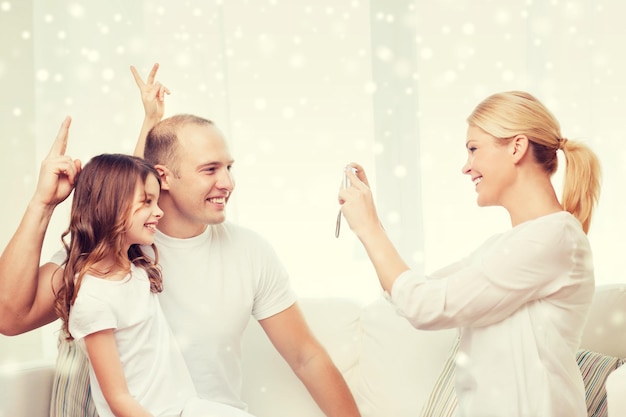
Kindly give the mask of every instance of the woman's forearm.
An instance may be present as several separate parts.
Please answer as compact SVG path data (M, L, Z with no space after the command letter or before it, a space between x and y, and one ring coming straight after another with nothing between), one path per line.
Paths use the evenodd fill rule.
M396 278L402 273L409 269L408 265L403 260L381 225L370 228L367 232L359 234L358 236L364 246L369 257L375 269L381 285L384 290L390 293Z

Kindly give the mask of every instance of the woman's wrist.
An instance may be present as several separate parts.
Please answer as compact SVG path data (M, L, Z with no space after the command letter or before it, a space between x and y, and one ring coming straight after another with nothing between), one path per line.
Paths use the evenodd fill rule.
M376 220L376 221L363 226L357 230L354 230L354 232L364 245L368 242L374 242L378 241L381 237L386 235L385 230L380 221Z

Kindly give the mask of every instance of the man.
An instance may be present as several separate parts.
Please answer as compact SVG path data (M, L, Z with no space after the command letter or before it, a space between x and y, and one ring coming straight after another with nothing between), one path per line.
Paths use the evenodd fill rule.
M165 289L160 298L165 313L182 350L200 396L240 408L246 408L240 397L241 382L241 337L251 314L256 318L276 348L305 385L316 402L328 417L350 417L360 415L346 383L326 352L309 330L289 286L287 275L273 250L264 239L253 232L225 221L225 208L235 186L230 170L233 160L223 135L211 121L190 115L178 115L156 123L163 116L163 96L169 91L153 80L159 65L155 64L145 84L135 70L131 68L141 92L146 115L135 154L143 154L145 133L149 132L145 145L145 158L153 163L161 175L162 189L159 204L165 213L155 239L164 276ZM0 259L0 333L19 334L55 320L52 286L58 282L57 265L63 261L58 257L38 268L43 238L54 208L70 194L74 179L80 170L80 163L64 155L70 119L63 123L49 155L43 163L36 192L17 230ZM58 398L74 381L57 372L51 412L66 415L65 397ZM67 342L61 342L58 366L75 368L80 355ZM81 399L77 408L89 406L88 394L79 388L74 396Z

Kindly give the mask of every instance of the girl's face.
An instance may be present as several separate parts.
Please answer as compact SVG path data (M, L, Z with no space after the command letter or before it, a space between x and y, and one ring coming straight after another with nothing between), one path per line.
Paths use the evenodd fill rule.
M154 176L149 174L144 185L139 179L135 188L134 197L130 216L125 234L126 242L129 247L133 244L149 245L153 243L157 224L159 219L163 216L163 211L159 208L158 203L160 188L158 181Z
M477 201L478 206L488 206L499 205L503 207L507 189L513 184L514 165L510 157L511 153L511 144L504 144L498 143L497 139L478 127L470 125L468 128L466 146L468 154L468 159L462 169L463 173L470 176L478 194Z

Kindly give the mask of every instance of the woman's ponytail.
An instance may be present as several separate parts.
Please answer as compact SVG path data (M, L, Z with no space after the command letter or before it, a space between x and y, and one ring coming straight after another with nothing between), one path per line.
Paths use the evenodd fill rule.
M593 151L587 146L581 142L561 139L560 145L565 157L565 170L562 199L561 203L564 210L568 211L573 215L581 222L584 232L588 234L593 210L599 199L600 189L601 170L599 160Z

